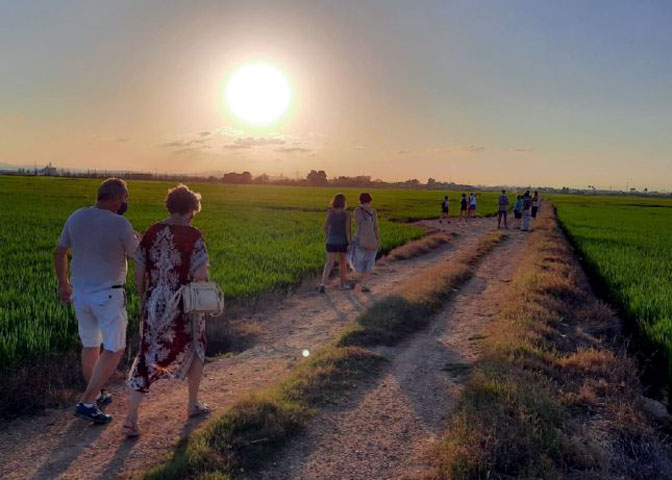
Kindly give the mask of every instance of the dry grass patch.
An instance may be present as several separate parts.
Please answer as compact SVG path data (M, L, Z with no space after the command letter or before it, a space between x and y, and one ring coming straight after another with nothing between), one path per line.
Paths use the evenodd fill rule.
M441 246L446 244L451 241L452 236L450 234L439 232L431 233L418 240L412 241L390 251L390 253L384 258L392 260L407 260L430 252Z
M437 442L431 453L434 469L423 478L446 479L516 478L573 479L606 478L655 479L672 478L669 443L650 425L639 404L641 390L634 361L627 357L614 336L619 330L619 321L610 309L592 295L578 263L551 216L536 221L530 244L530 251L509 289L510 300L493 325L491 335L483 342L484 354L474 367L459 405L441 441Z
M216 479L220 480L241 477L265 461L301 430L314 415L317 408L333 401L356 382L376 374L384 361L382 356L361 347L365 345L393 344L426 325L456 286L472 274L475 262L506 237L497 231L484 237L470 255L456 263L445 262L415 278L410 279L396 293L377 302L361 315L355 325L335 343L310 360L302 363L280 384L242 399L220 417L209 422L179 446L170 460L147 473L146 479Z
M445 261L409 279L393 294L377 302L359 317L356 323L342 335L337 344L341 346L356 345L361 346L394 345L411 333L424 328L453 292L455 288L465 282L473 273L475 266L479 259L507 237L505 233L494 232L484 236L473 251L456 260Z
M376 373L384 359L373 352L356 347L342 348L331 347L298 366L289 377L273 388L253 394L241 400L220 417L212 421L181 444L169 461L146 474L146 479L200 479L213 478L224 479L235 478L256 467L299 431L314 414L316 407L331 402L345 390L352 387L353 382L362 380Z

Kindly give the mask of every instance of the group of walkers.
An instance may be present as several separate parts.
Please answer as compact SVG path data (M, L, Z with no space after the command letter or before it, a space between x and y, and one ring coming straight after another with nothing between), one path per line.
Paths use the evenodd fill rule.
M187 413L189 417L207 414L211 409L198 398L206 348L204 314L184 313L183 303L174 301L182 286L208 280L209 259L203 235L190 224L201 208L201 196L182 184L168 191L165 201L169 216L149 227L143 236L135 231L124 215L128 206L128 187L122 179L112 178L104 181L99 187L95 206L78 209L66 221L54 252L54 259L61 302L74 305L82 347L82 369L87 386L73 413L98 424L108 424L112 418L101 409L112 401L112 397L103 387L116 369L126 347L127 322L125 285L127 270L127 257L134 259L135 283L140 300L141 330L140 346L126 381L131 392L128 411L121 431L128 436L138 436L138 410L144 394L156 380L168 378L188 379ZM68 253L73 256L69 266Z
M530 195L529 189L522 195L517 195L516 200L513 207L514 217L516 221L515 227L524 231L529 231L530 219L536 217L539 206L539 201L538 192L535 191L533 196ZM478 194L472 193L462 193L460 200L459 218L464 220L465 224L470 219L476 218ZM502 190L498 200L498 228L501 228L503 220L504 228L508 228L508 223L507 218L510 202L505 190ZM439 223L451 223L450 218L450 200L446 194L441 204L441 213L439 219Z
M536 218L539 207L539 199L538 192L535 191L533 196L530 195L529 189L522 195L517 195L516 200L513 206L514 217L515 221L514 228L524 231L529 231L531 218ZM498 198L498 229L502 228L502 219L504 224L504 228L509 229L507 219L510 202L505 190L501 190L501 194Z
M338 261L339 271L339 290L349 290L354 288L355 281L359 283L362 292L370 292L368 281L375 264L377 254L380 244L380 237L376 210L370 207L374 198L368 193L361 193L359 197L359 206L353 210L353 215L357 229L354 239L351 235L351 216L347 209L347 201L345 195L339 193L332 198L324 225L324 229L327 257L327 261L324 267L321 282L319 288L319 293L326 293L326 285L334 266ZM348 281L348 265L357 274L359 278Z
M54 252L54 259L60 302L74 306L82 348L81 363L87 387L75 407L74 414L98 424L108 424L113 418L102 409L113 400L104 386L117 367L126 347L127 318L125 284L127 272L127 256L134 260L135 285L140 301L140 344L126 381L129 391L128 411L122 426L122 433L131 438L140 434L138 423L139 407L151 384L160 379L186 379L188 383L187 413L189 417L208 414L211 408L199 400L199 389L205 358L206 344L204 314L187 313L177 294L192 282L206 282L209 276L209 258L203 235L190 224L201 208L201 196L182 184L169 190L165 200L168 217L150 226L142 236L123 215L128 209L129 190L123 179L109 178L100 184L95 205L75 210L65 223ZM334 264L338 261L340 276L339 289L353 289L354 282L348 281L348 265L357 274L361 292L369 292L368 279L374 267L380 242L377 213L371 206L373 199L369 193L362 193L353 214L357 230L351 237L351 217L343 194L334 195L324 226L327 256L319 291L324 293Z
M82 368L87 387L74 409L74 414L99 424L109 423L113 418L102 410L113 398L103 387L116 368L126 347L127 316L125 286L128 256L134 260L135 284L140 301L140 345L127 379L129 390L128 412L121 428L126 436L139 436L138 418L140 405L151 384L160 379L188 379L187 415L191 417L210 413L210 408L199 400L199 389L205 358L206 344L204 314L185 312L183 302L176 300L180 291L194 282L206 282L209 277L209 257L201 232L190 224L201 208L201 196L182 184L170 189L164 201L169 216L153 224L143 235L133 230L131 223L123 216L128 207L128 187L122 179L110 178L100 184L94 206L77 209L66 221L54 252L54 260L61 302L74 305L82 347ZM372 208L373 197L367 192L359 194L359 204L350 215L345 195L339 193L332 198L323 227L327 257L318 292L326 293L328 280L335 265L339 267L338 290L352 290L357 283L362 292L370 292L369 281L380 245L380 235L376 210ZM518 229L529 230L530 218L536 217L539 206L538 193L517 195L513 210ZM466 220L476 216L477 194L463 194L460 200L460 217ZM498 199L498 228L508 228L509 198L503 189ZM445 195L441 208L440 222L449 221L449 199ZM352 218L357 232L352 236ZM357 275L350 279L349 270Z

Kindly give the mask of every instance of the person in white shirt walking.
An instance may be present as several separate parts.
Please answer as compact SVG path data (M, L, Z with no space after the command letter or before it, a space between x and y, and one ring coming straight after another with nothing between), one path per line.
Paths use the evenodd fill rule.
M130 222L121 215L127 210L128 191L126 183L119 178L109 178L100 185L95 206L78 209L66 221L54 252L55 269L59 286L59 298L62 303L74 305L79 334L82 344L82 368L87 387L75 409L75 414L98 424L108 423L112 418L99 408L111 402L111 397L102 388L117 366L125 348L127 320L125 291L124 287L127 271L127 257L134 253L139 243L139 235L133 229ZM68 255L71 251L70 277L68 273ZM103 349L102 355L100 349L102 343Z
M476 218L477 204L477 198L476 194L472 193L469 198L469 204L468 217L472 218Z

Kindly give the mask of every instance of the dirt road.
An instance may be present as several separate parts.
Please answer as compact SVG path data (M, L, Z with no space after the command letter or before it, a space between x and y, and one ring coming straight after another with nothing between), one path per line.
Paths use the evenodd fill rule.
M169 454L180 439L184 438L198 425L198 421L186 419L186 385L181 382L157 382L141 408L141 427L144 435L132 442L121 436L120 429L126 402L123 385L119 382L111 387L115 400L106 410L116 418L109 426L99 427L73 417L70 409L49 410L42 415L0 424L0 479L84 479L128 478L159 462ZM337 335L344 325L352 321L372 302L391 291L408 276L418 273L435 262L447 260L474 246L482 235L494 229L496 224L494 219L478 219L467 226L456 222L441 226L443 230L457 233L451 242L426 255L409 260L382 263L372 283L373 294L331 291L326 295L319 295L310 289L289 297L278 305L244 319L245 329L257 331L254 344L237 356L217 359L206 366L201 398L219 411L229 407L240 395L272 383L289 370L299 359L303 349L315 350ZM427 227L439 227L437 222L422 222ZM387 382L391 388L398 380L391 378ZM419 364L418 371L426 368Z
M443 431L444 420L459 397L463 376L479 353L479 341L489 321L498 311L505 287L511 281L522 256L527 233L512 232L508 241L496 248L480 262L474 275L435 318L429 328L416 334L403 344L378 350L391 361L384 373L373 382L354 391L344 403L321 412L311 423L306 433L280 454L282 462L251 477L258 480L285 479L385 479L402 478L423 470L422 454L425 446Z

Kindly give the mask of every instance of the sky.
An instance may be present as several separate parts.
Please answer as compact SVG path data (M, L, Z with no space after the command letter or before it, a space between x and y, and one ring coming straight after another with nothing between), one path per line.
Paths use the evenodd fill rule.
M329 176L366 175L387 180L418 178L487 185L514 185L672 189L672 3L668 0L442 0L353 0L215 1L211 0L15 1L0 0L0 164L40 166L52 161L58 167L190 173L244 171L292 177L323 168ZM227 82L239 66L262 61L282 71L291 85L290 109L277 122L261 128L248 124L233 114L224 99Z

